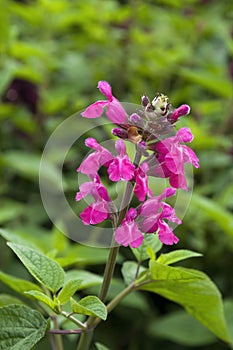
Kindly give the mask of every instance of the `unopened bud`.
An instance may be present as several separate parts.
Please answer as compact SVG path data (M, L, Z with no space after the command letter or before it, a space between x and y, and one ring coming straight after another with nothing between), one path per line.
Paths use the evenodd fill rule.
M128 138L128 134L127 131L119 128L114 128L113 127L112 132L113 135L118 137L122 139L126 139Z
M188 105L184 104L182 105L173 111L171 114L168 118L168 119L172 124L176 122L179 118L180 117L184 116L190 113L190 107Z
M149 98L144 94L141 99L142 105L144 107L146 107L150 102Z

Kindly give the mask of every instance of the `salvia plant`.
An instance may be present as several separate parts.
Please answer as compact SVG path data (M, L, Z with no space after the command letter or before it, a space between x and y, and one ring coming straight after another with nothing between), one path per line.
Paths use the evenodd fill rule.
M25 280L0 272L0 280L18 293L27 297L29 301L27 305L15 297L8 297L8 302L0 308L0 349L29 350L44 337L48 337L52 350L64 350L62 335L77 335L76 350L87 350L94 345L99 350L107 349L106 344L93 343L93 335L97 326L104 321L107 327L109 313L129 294L136 291L147 291L158 294L180 305L219 338L227 343L230 341L225 322L221 296L217 288L207 275L198 270L170 265L185 259L201 255L189 250L179 249L166 253L158 254L163 245L176 245L180 241L173 231L176 226L181 224L181 220L176 214L174 205L166 203L181 190L188 191L188 183L185 168L186 163L199 167L197 155L186 144L192 142L193 136L189 128L183 127L176 131L175 124L180 118L190 113L190 107L184 104L174 110L166 95L159 94L151 101L144 93L141 107L128 114L124 107L112 94L111 86L106 81L100 81L97 86L106 99L97 101L85 109L80 118L97 118L105 114L113 125L112 133L115 144L115 152L103 146L94 138L90 137L85 140L85 145L92 150L78 167L77 172L85 175L89 179L80 185L76 197L77 202L91 197L86 207L80 214L83 225L103 225L111 223L112 229L112 241L103 277L79 270L65 271L54 254L46 255L34 246L18 241L14 234L1 229L1 235L9 241L8 245L33 277L35 282ZM134 260L124 261L121 269L125 287L109 301L108 293L112 280L120 246L129 247L133 253ZM125 187L119 206L111 196L111 188L114 183L124 183ZM100 283L99 294L83 296L80 291ZM134 145L134 155L127 153L127 142ZM167 185L163 189L160 180L163 178ZM153 188L158 180L159 188Z

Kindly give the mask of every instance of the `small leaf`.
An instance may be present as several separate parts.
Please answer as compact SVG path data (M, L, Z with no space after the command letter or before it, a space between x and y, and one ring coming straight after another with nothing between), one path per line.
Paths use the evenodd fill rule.
M139 269L139 271L137 271L138 269L138 265L136 262L132 261L125 261L122 267L122 271L121 271L125 281L126 285L128 285L134 281L136 276L136 272L139 275L141 275L139 274L147 269L141 266Z
M139 261L143 261L150 258L151 252L150 253L151 249L154 253L156 253L162 248L162 244L160 240L159 239L157 233L156 235L150 234L146 234L142 244L139 248L133 248L132 251L137 259Z
M11 275L4 273L0 271L0 281L7 285L8 286L15 291L23 295L26 292L33 289L36 290L41 291L40 287L33 283L29 281L17 278Z
M53 311L56 311L58 306L55 302L46 295L44 293L34 290L30 290L32 291L25 292L25 294L32 296L32 297L41 302L45 304L50 307Z
M199 271L191 269L166 266L155 261L150 261L150 268L152 281L147 284L145 282L149 276L145 276L144 284L139 289L147 290L158 294L181 305L200 322L210 330L218 337L226 342L230 342L223 311L223 306L221 296L215 284L203 273Z
M61 291L59 292L58 297L59 302L63 305L64 304L66 304L78 289L80 286L82 282L82 280L78 279L74 280L70 280L67 282L65 284Z
M72 310L75 313L98 317L104 320L106 320L107 316L107 311L106 307L102 302L100 299L95 296L87 296L80 300L78 303L72 299L71 298Z
M40 252L34 249L26 247L26 246L13 243L8 243L8 245L15 253L35 279L39 281L43 285L53 292L55 293L58 289L60 289L64 282L65 275L64 271L57 262L52 260Z
M169 265L176 262L184 260L190 258L194 257L198 257L202 256L202 254L188 250L183 249L179 249L165 254L161 254L156 261L165 265Z
M30 350L45 334L48 322L44 319L43 315L37 311L25 306L21 305L8 305L0 308L0 350Z

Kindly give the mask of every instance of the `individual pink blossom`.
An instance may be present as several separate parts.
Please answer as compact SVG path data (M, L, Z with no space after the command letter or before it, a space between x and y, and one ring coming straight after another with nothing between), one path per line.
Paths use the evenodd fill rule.
M176 222L177 224L181 224L181 220L176 216L175 211L171 206L161 201L167 197L175 195L176 190L171 188L166 188L160 196L152 197L154 198L149 199L143 203L139 210L139 216L138 218L139 222L139 226L142 231L146 233L155 233L158 229L158 236L162 243L167 244L171 244L176 243L180 240L173 234L172 230L164 220L167 220L171 222Z
M141 245L144 238L143 234L142 233L139 229L135 221L136 215L137 217L137 212L135 208L130 208L122 222L121 226L118 227L115 232L115 241L119 244L124 246L128 246L129 244L132 248L136 248Z
M159 227L158 236L161 242L164 244L168 245L177 244L179 241L178 237L175 236L173 232L171 227L166 223L164 221L160 221L159 223Z
M86 182L80 185L80 190L76 195L76 201L78 201L84 198L89 194L91 194L93 198L97 201L99 200L103 200L107 202L110 202L110 199L107 190L100 180L99 175L95 174L96 175L90 175L90 177L92 181L88 182Z
M181 128L176 135L165 139L159 142L155 146L155 150L157 153L157 158L160 164L160 166L153 167L150 171L150 175L156 176L169 177L169 181L172 187L188 190L187 185L185 174L184 163L192 163L197 169L199 166L199 161L196 155L190 148L185 145L181 144L181 142L192 142L193 136L189 128Z
M80 185L80 191L76 195L76 201L78 201L90 194L94 198L94 202L89 205L80 215L82 220L85 225L97 224L107 219L109 215L109 208L108 204L110 200L107 190L101 182L99 177L96 173L96 176L90 175L92 181L84 183Z
M108 218L109 214L107 203L103 201L96 201L98 202L94 202L89 206L80 214L83 224L88 225L92 224L94 225L99 223L102 222Z
M88 175L92 174L96 174L101 166L103 165L107 165L109 161L113 160L113 156L110 151L103 147L93 138L87 138L85 141L86 146L95 150L95 152L94 152L87 156L87 157L81 164L77 170L77 171Z
M100 100L92 104L88 107L86 109L83 113L81 113L82 116L88 118L97 118L101 116L103 112L104 108L106 108L106 114L109 120L117 124L122 124L126 123L127 118L127 115L124 109L120 103L112 94L112 90L110 85L105 81L99 81L98 86L98 87L102 94L106 96L108 100Z
M149 169L148 163L144 162L134 171L135 185L134 192L137 197L140 201L144 201L147 194L150 198L152 195L152 191L149 189L148 184L148 179L147 174L146 174Z
M134 175L134 171L135 167L131 162L126 152L126 147L123 141L123 140L120 139L116 141L116 145L115 145L118 156L115 157L111 162L108 168L108 172L110 180L116 182L120 181L121 180L128 181L132 179Z

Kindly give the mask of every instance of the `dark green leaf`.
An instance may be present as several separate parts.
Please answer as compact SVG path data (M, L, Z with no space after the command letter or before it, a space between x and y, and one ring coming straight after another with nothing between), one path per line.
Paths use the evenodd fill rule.
M48 258L48 257L36 250L22 245L12 243L8 243L8 246L12 249L28 270L39 282L53 292L55 292L60 289L64 282L65 273L58 263Z
M37 311L21 305L8 305L10 306L0 307L0 350L30 350L45 334L47 326L47 322L42 315L42 314Z

